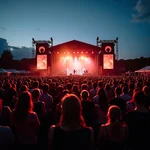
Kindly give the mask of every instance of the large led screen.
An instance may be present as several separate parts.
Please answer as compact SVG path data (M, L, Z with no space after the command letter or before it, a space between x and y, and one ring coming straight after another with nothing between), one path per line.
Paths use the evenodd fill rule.
M103 69L114 69L114 55L112 54L104 54L103 57Z
M47 69L47 55L37 55L37 69Z

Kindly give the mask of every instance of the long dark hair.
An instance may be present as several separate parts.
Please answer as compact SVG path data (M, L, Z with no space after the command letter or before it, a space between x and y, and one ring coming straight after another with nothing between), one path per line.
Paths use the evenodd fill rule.
M116 136L120 135L120 130L122 126L121 121L122 113L119 107L115 105L113 105L109 107L107 116L108 118L108 119L107 123L111 124L112 130L112 135Z
M28 91L23 91L25 92L22 92L19 96L18 100L16 104L16 106L14 110L12 115L13 119L14 122L17 123L24 123L25 119L26 121L27 116L31 111L32 113L33 105L31 95Z
M72 124L78 125L85 126L85 124L84 120L82 116L81 103L78 97L74 94L66 94L62 99L62 112L60 120L59 125L74 125Z
M108 104L108 99L106 93L104 89L100 89L98 90L99 100L99 107L102 111L107 112L108 110L109 105Z

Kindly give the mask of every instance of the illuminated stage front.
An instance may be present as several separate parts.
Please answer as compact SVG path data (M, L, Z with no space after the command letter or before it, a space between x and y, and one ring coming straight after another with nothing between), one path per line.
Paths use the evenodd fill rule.
M50 58L51 64L51 73L54 75L93 75L98 74L98 53L100 50L100 48L96 46L90 44L75 40L54 46L50 48L51 54L51 60Z
M101 41L100 47L97 43L97 46L75 40L54 46L52 45L50 47L49 43L54 43L53 42L52 38L51 41L33 41L36 45L36 67L39 72L44 72L50 75L57 75L55 76L64 75L95 75L101 75L112 74L115 69L115 60L114 43L117 41L105 41L107 40ZM97 42L98 44L98 39Z
M66 53L68 54L64 54L58 53L55 55L53 66L53 70L54 74L61 75L85 75L89 74L93 75L97 71L96 64L95 56L94 55L92 56L85 55L85 54L80 52L80 54L73 55Z

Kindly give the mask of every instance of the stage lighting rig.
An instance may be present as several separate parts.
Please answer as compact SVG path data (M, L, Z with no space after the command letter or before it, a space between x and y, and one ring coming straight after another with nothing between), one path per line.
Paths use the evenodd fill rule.
M120 59L119 58L118 53L119 52L118 47L118 37L114 40L100 40L98 36L96 39L97 43L97 46L100 47L101 47L101 44L104 43L114 43L116 46L116 60Z
M51 36L50 40L34 40L36 39L32 38L32 58L35 58L35 45L41 43L48 43L49 44L49 48L53 46L53 38ZM51 52L48 53L51 54Z

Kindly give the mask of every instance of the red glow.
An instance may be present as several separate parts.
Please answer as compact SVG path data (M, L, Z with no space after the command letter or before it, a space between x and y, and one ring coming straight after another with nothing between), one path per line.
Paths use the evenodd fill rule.
M104 54L103 57L103 69L114 69L114 59L113 56L114 58L113 54Z
M95 74L97 68L96 67L95 63L96 63L94 58L92 57L87 56L83 55L78 55L81 52L75 52L78 53L77 55L65 54L67 55L61 54L63 55L58 55L56 56L54 61L55 63L54 62L53 72L58 75L59 74L69 75L71 74L80 75L84 75L86 73L91 74ZM76 70L76 73L74 73L74 70ZM73 53L75 53L74 51Z
M37 55L37 69L47 69L47 55Z

